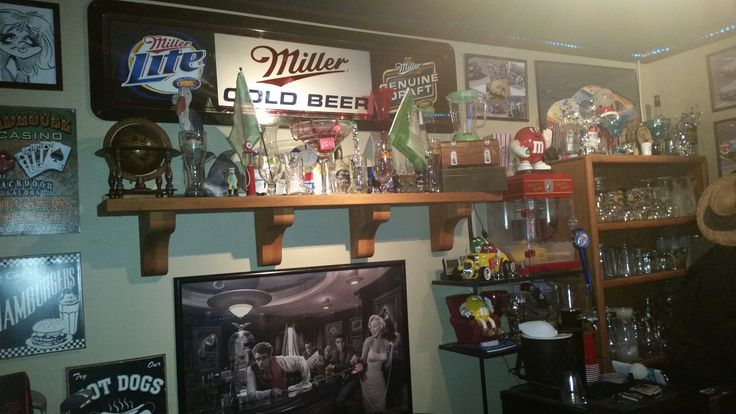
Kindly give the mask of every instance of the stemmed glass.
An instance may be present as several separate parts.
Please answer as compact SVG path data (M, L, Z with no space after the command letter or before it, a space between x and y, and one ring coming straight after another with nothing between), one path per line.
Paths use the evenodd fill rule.
M381 139L375 144L373 172L374 178L379 184L379 192L387 192L386 184L393 176L395 172L392 150L388 143Z
M266 184L267 195L275 195L277 182L285 175L285 166L281 158L278 153L278 147L276 135L277 127L273 126L264 127L263 140L263 153L256 156L255 165L260 176Z
M281 179L284 174L284 165L280 158L276 155L271 155L259 154L256 158L256 167L260 176L266 184L267 195L272 195L276 194L276 185L279 179Z

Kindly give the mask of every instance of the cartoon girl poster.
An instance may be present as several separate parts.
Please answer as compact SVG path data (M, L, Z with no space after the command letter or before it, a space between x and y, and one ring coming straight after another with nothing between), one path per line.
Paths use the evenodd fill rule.
M60 45L58 29L59 25L58 5L32 1L6 0L0 2L0 86L25 87L38 87L50 89L61 89L61 64L58 47Z

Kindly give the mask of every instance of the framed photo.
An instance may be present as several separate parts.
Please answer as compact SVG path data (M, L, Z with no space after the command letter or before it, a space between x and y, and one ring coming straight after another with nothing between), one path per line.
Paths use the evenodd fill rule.
M540 128L545 128L561 123L563 116L563 108L569 108L584 117L587 108L597 104L609 106L623 119L624 123L637 122L641 120L637 75L635 70L600 66L543 61L535 61L535 74L537 85L537 97Z
M362 320L360 316L357 316L350 319L350 333L359 335L362 334Z
M325 331L326 345L334 345L334 341L336 337L341 337L343 334L343 330L342 328L343 324L343 320L338 320L334 322L325 325Z
M714 132L718 163L718 168L719 176L724 176L736 171L736 118L731 118L725 120L714 122Z
M0 332L0 359L20 357L85 348L86 344L80 252L59 254L0 258L0 299L3 328Z
M476 90L484 94L486 98L486 109L485 118L490 119L519 121L528 121L528 103L527 70L526 61L513 59L471 54L465 54L465 80L466 88Z
M710 54L706 57L708 70L712 111L718 111L736 106L736 46L721 51Z
M81 407L71 410L69 414L104 413L134 413L163 414L167 413L167 397L165 355L156 355L147 357L94 364L67 368L66 372L68 393L71 395L86 388L93 392L92 399Z
M63 90L59 8L58 4L26 0L0 0L0 33L4 34L0 42L0 88L11 88L57 90ZM11 32L14 36L4 36Z
M200 327L192 329L192 340L196 347L196 352L191 354L194 358L192 365L203 371L216 368L221 357L225 349L225 345L219 339L221 336L221 327Z
M304 268L175 278L176 345L179 409L181 413L205 413L214 406L221 406L226 412L253 413L297 412L302 413L333 413L338 395L343 395L346 412L361 413L363 397L379 405L366 410L412 413L408 334L406 315L406 274L403 260ZM366 335L362 331L362 321L376 314L388 319L385 334L394 337L388 326L394 327L401 338L387 362L388 370L367 366L364 373L381 392L370 386L363 387L349 375L353 368L348 358L340 365L324 351L327 345L333 345L334 337L341 336L351 348L344 356L368 359L361 354ZM204 363L199 356L207 343L211 347ZM269 396L274 387L284 391L277 397ZM313 348L306 352L305 342L311 342ZM328 365L341 366L338 373ZM279 376L263 374L281 371Z

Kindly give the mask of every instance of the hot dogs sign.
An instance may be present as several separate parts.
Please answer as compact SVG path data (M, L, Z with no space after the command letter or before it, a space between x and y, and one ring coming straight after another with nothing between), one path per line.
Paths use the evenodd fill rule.
M89 402L80 409L72 410L71 414L91 413L96 414L151 414L167 412L166 400L165 355L157 355L148 357L97 364L67 368L67 377L68 391L70 395L85 389L91 394Z

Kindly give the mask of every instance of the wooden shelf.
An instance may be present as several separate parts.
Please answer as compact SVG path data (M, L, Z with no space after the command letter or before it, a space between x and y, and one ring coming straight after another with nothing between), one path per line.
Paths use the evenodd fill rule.
M679 269L670 271L660 272L644 275L639 275L621 278L606 280L602 282L604 289L626 286L638 285L638 284L655 282L664 280L682 277L686 275L686 269Z
M662 227L678 226L696 223L696 216L686 216L684 217L680 217L663 219L651 220L630 221L599 223L597 225L599 231L608 231L625 230Z
M494 280L446 280L448 279L431 281L433 285L456 286L477 289L490 286L514 283L519 283L543 279L551 279L559 277L567 277L574 276L580 273L581 269L568 269L566 270L540 272L527 276L508 279Z
M589 232L591 247L586 251L591 270L596 313L600 321L605 320L607 301L617 297L629 293L628 289L615 289L621 287L631 287L632 294L657 288L657 282L683 277L686 273L685 269L617 279L604 279L599 247L601 243L635 243L642 246L652 247L656 245L656 238L692 230L697 226L695 216L689 216L665 219L604 223L599 223L596 208L595 178L605 176L607 189L640 187L643 181L659 177L675 177L688 176L694 179L693 190L697 200L707 184L708 179L706 159L701 156L684 157L673 155L640 156L626 155L602 155L594 154L552 162L553 169L558 172L568 173L574 177L573 190L573 201L576 218L580 226ZM608 331L605 323L601 323L597 332L598 345L601 361L610 361L608 345ZM610 371L610 363L606 362L602 371Z
M374 194L295 195L283 196L139 198L106 199L97 206L98 216L128 216L137 215L139 219L139 238L142 276L165 275L168 271L168 245L171 234L176 230L176 214L237 212L253 211L258 265L264 266L281 264L283 235L294 222L294 211L302 209L318 209L349 208L351 258L371 257L374 253L375 234L379 226L390 219L391 206L408 206L427 205L429 209L431 251L448 251L453 247L455 227L461 219L470 217L473 203L497 202L502 200L501 194L480 192L447 193Z

